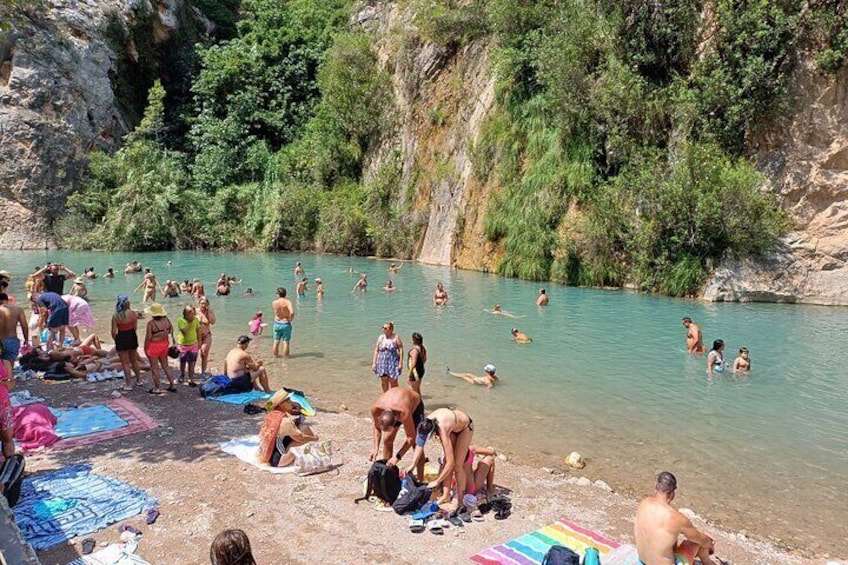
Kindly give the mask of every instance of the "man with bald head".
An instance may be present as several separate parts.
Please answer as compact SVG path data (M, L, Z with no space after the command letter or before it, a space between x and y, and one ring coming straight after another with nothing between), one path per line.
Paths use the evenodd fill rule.
M414 447L417 424L424 419L424 405L420 395L411 389L396 387L389 389L378 397L371 406L371 413L373 424L373 447L368 461L375 461L382 442L382 459L387 460L387 465L392 466L397 465L407 451ZM407 439L399 450L393 455L395 438L398 430L402 425ZM423 480L424 462L422 458L417 470L419 480Z

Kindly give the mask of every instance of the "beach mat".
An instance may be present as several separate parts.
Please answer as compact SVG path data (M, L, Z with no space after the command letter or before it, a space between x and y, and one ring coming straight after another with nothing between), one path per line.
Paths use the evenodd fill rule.
M493 546L471 557L472 561L482 565L539 565L550 547L554 545L561 545L571 549L580 555L582 561L586 548L591 547L597 548L602 558L602 563L606 564L606 555L619 546L617 542L608 539L597 533L564 520L560 520L554 523L504 543Z
M156 505L157 501L140 489L113 478L91 473L91 465L75 465L52 472L26 477L23 482L21 499L13 510L16 521L25 539L37 551L49 549L65 542L71 537L89 534L121 520L140 514L145 507Z
M57 419L54 431L60 438L66 439L101 432L110 431L128 425L126 421L120 418L116 412L106 405L100 404L72 409L50 409Z
M259 439L258 435L254 435L235 439L225 442L219 444L222 451L235 456L242 461L262 470L276 474L292 473L296 469L294 466L279 468L258 464L255 459L259 444Z
M86 556L83 556L68 563L67 565L150 565L149 563L137 555L126 551L125 544L112 544L103 549Z
M270 398L271 394L264 393L260 391L254 390L249 392L234 394L230 394L218 396L213 396L205 397L209 400L235 405L244 405L259 400L266 400Z
M157 422L148 415L137 405L127 398L120 398L107 400L102 405L109 409L121 420L126 424L122 426L106 430L68 438L64 438L49 447L48 451L67 449L95 444L100 442L118 438L133 434L151 430L158 426ZM27 453L32 456L41 452L37 451ZM82 407L74 411L84 410Z

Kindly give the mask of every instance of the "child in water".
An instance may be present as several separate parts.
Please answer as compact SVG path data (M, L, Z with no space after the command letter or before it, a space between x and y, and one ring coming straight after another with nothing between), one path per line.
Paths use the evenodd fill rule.
M249 328L251 333L255 338L263 334L264 329L268 324L263 322L263 314L261 311L257 311L253 319L249 323Z
M739 349L739 353L738 357L734 360L733 367L734 373L746 373L750 371L751 366L751 362L749 356L749 352L747 348L743 347Z

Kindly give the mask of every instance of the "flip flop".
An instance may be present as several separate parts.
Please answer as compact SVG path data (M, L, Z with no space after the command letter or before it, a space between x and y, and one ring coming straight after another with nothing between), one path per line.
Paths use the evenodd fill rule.
M472 521L472 515L464 508L462 508L457 514L458 517L462 522L469 523Z
M158 390L154 388L150 388L152 389L148 389L147 393L156 396L161 396L165 393L161 390L162 389Z
M128 388L128 387L125 386L121 388L120 391L125 392L133 392L135 388L131 387Z
M408 526L411 533L420 533L425 531L426 527L424 521L420 519L411 519Z
M178 390L176 387L172 386L171 386L166 389L167 391L172 393L176 393Z
M91 554L96 546L96 541L92 538L85 538L82 542L82 554L85 555Z
M460 519L458 515L454 515L454 516L449 517L448 520L452 526L457 527L464 527L463 520ZM469 521L470 523L470 518Z
M147 510L146 520L146 524L150 525L154 523L159 516L159 512L158 508L154 507Z
M136 528L128 524L122 524L119 528L118 532L122 533L125 532L129 532L134 535L142 535L142 532Z
M373 504L373 509L380 512L388 512L393 511L392 506L385 502L377 498Z
M478 522L483 522L485 519L483 515L479 509L476 509L470 513L470 516L471 520Z
M188 384L189 387L196 387L199 385L194 381L189 381Z
M429 521L427 525L427 529L432 533L436 535L441 535L445 532L442 524L442 520L435 519L430 521Z
M509 507L505 507L500 509L496 512L494 516L496 520L505 520L511 513L511 508Z

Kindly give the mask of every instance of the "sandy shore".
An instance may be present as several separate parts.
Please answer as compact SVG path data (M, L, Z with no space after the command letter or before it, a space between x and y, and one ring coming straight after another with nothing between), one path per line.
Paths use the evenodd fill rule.
M218 450L218 442L257 432L262 416L247 416L240 408L201 399L194 388L180 387L179 394L155 397L138 390L128 396L162 425L156 430L76 449L41 454L28 459L28 472L37 472L88 461L97 472L116 477L142 488L161 502L161 516L154 525L148 527L140 516L127 521L145 532L137 553L154 565L208 563L208 547L213 536L223 528L238 527L249 533L258 562L265 565L288 563L468 563L471 556L484 548L518 536L562 517L621 542L632 542L632 523L636 501L580 480L579 472L566 472L523 465L512 461L499 461L495 483L512 491L513 513L506 521L495 521L489 514L486 521L448 530L444 536L409 533L405 519L393 513L376 512L366 503L352 504L361 491L370 443L369 421L314 398L319 414L311 420L318 435L333 442L335 460L343 465L336 471L306 478L266 473ZM792 564L828 562L826 556L815 556L712 527L696 517L694 521L717 539L717 554L735 564ZM111 383L70 383L47 385L36 380L20 384L57 406L106 400L115 386ZM44 564L64 564L81 554L80 539L39 555ZM115 526L91 536L100 542L117 543L118 537Z

